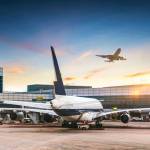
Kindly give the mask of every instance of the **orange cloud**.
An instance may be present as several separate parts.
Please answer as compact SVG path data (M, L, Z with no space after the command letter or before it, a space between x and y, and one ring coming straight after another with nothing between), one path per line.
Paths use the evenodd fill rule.
M21 66L17 65L13 65L15 66L7 66L6 65L5 70L7 73L16 74L24 74L22 73L26 72L27 68L26 70L26 67L19 65Z
M65 81L69 81L74 80L77 78L75 77L68 77L64 78Z
M133 78L140 77L147 75L150 75L150 71L146 71L144 72L139 72L131 74L126 75L125 77L129 78Z

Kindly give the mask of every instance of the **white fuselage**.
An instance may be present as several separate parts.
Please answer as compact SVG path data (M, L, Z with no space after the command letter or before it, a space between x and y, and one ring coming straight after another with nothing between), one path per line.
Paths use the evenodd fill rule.
M89 122L94 120L92 119L95 118L97 114L98 113L103 110L103 107L100 101L96 99L91 98L87 98L72 96L66 96L56 95L56 97L55 99L51 101L51 105L54 111L65 120L68 121L85 121Z

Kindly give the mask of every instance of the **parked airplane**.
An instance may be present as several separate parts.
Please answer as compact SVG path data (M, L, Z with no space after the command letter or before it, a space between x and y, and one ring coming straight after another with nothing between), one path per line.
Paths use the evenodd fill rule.
M112 62L116 60L125 60L127 59L121 56L118 55L121 53L121 48L118 48L114 54L110 55L96 55L96 56L108 59L108 60L105 61L108 62Z
M77 127L89 128L91 123L95 122L94 123L96 128L102 127L102 123L101 122L105 116L106 117L107 115L111 115L115 114L120 115L120 118L123 123L128 123L130 120L130 113L137 112L147 111L150 112L150 108L145 108L127 109L115 111L105 112L103 107L101 101L93 98L87 98L72 96L67 96L64 87L63 82L55 53L53 46L51 49L53 61L55 72L56 77L56 81L54 82L55 90L55 94L56 94L54 99L50 101L51 106L57 115L61 116L63 120L63 126L66 127L70 126L71 127Z

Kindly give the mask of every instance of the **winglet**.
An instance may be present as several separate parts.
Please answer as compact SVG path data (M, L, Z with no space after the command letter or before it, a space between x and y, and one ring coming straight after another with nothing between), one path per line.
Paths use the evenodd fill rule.
M53 61L55 72L56 77L56 81L54 83L55 94L58 95L66 95L66 94L63 82L61 75L61 73L59 67L58 62L56 57L54 48L51 46L51 49Z

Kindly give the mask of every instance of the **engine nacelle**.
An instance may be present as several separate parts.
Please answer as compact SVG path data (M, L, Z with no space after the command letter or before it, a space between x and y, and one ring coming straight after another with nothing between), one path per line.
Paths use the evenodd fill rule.
M56 119L52 116L48 114L44 114L43 116L43 120L48 123L56 121Z
M24 119L24 113L22 112L12 112L11 114L10 112L10 116L11 120L19 120L20 121Z
M126 58L120 56L119 59L122 60L126 60Z
M122 114L120 117L120 120L124 123L128 123L129 122L131 117L130 116L127 112L126 114Z

